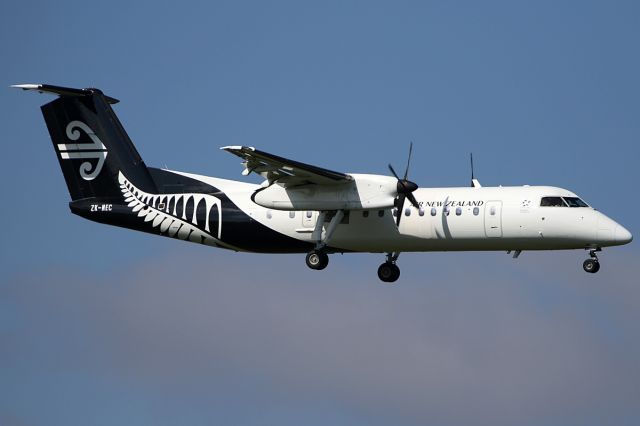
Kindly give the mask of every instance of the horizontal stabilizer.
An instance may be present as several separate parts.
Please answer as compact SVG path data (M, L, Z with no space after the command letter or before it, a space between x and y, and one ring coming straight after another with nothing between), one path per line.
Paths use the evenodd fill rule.
M34 90L43 93L51 93L66 97L78 97L90 95L96 93L102 94L110 105L120 102L117 99L104 95L100 89L92 88L78 89L45 84L17 84L15 85L11 85L10 87L26 90Z

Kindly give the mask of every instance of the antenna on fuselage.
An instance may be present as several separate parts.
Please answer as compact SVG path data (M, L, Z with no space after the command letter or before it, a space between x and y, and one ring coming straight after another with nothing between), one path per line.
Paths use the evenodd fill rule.
M479 181L474 177L474 170L473 153L470 153L470 157L471 175L471 187L477 188L481 187L481 185Z

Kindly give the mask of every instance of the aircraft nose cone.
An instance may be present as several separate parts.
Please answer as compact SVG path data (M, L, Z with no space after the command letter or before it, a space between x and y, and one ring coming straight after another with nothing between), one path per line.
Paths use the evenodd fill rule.
M615 229L614 237L615 237L616 242L620 243L621 244L626 244L631 242L633 238L632 234L626 229L623 226L617 225Z

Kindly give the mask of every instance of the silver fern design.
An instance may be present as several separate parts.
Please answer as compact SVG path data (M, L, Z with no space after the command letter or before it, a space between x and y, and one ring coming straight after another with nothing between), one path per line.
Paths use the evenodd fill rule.
M172 237L213 246L230 247L226 244L221 242L222 220L221 200L211 195L190 193L182 194L151 194L138 189L119 171L118 179L125 202L137 215L154 228L158 228L161 233Z

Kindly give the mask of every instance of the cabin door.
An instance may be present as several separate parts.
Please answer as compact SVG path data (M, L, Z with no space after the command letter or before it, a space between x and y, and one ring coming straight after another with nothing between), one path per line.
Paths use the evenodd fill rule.
M487 237L502 237L501 215L502 205L502 201L490 201L486 203L485 208L484 220L485 226L485 232Z
M314 228L316 224L318 213L317 211L302 211L302 223L303 227L308 228Z

